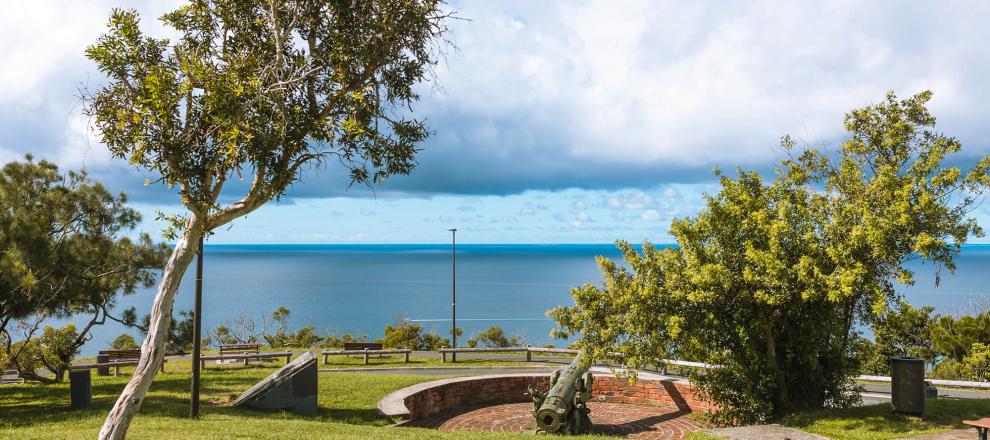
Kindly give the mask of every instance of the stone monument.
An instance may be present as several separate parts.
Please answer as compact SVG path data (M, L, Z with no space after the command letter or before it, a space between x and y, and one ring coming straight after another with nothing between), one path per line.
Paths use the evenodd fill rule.
M316 358L308 351L273 373L244 392L233 402L232 406L239 406L268 411L289 411L306 415L315 415L317 411L318 377L318 367Z

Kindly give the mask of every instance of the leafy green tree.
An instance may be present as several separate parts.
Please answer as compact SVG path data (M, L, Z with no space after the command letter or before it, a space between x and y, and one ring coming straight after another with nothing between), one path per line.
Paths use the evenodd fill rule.
M125 206L126 198L122 193L115 197L101 184L91 181L85 173L60 173L55 165L45 161L35 162L30 156L23 162L11 162L0 169L0 204L6 208L0 212L0 332L8 342L13 340L7 331L9 323L16 320L34 321L36 325L27 325L24 339L31 339L43 320L52 316L64 318L79 315L90 315L89 321L79 329L73 328L71 341L53 340L54 335L67 335L46 328L39 346L45 354L37 363L10 352L15 347L6 343L6 356L13 360L22 377L35 380L48 380L34 371L39 362L55 374L55 381L62 380L65 367L83 344L91 339L90 331L108 319L121 320L110 314L118 295L132 293L137 287L152 285L156 270L162 264L165 247L153 245L147 234L140 234L136 242L125 235L140 222L139 213Z
M70 323L61 328L56 328L49 325L45 327L41 336L37 338L27 338L9 346L7 351L8 355L7 362L18 371L19 376L25 379L48 383L55 382L62 382L74 356L78 353L79 346L75 344L79 334L74 324ZM54 375L54 379L38 373L40 368L44 368Z
M501 348L508 347L512 347L520 345L520 339L517 335L509 337L505 335L504 330L499 326L490 326L489 328L468 340L468 347L476 347L480 345L487 347L496 347Z
M939 316L931 330L931 339L934 350L942 357L961 362L971 351L974 344L990 342L990 310L973 315L965 315L957 317L949 316Z
M442 347L451 345L449 339L430 333L424 333L421 325L409 321L408 319L400 317L394 324L387 325L384 330L384 336L382 343L384 347L418 350L431 351L437 350Z
M963 362L969 374L971 380L982 381L986 381L990 380L990 344L982 343L974 343L969 351L969 354L963 358Z
M982 231L969 214L989 184L990 158L984 157L968 172L942 164L962 147L957 140L932 130L935 120L925 107L932 93L924 92L900 101L891 92L883 102L850 112L844 122L850 137L834 152L807 149L797 154L795 143L785 136L783 146L787 156L769 183L756 173L741 171L735 180L719 173L721 191L706 197L706 208L695 217L675 220L670 231L679 246L661 249L646 243L640 253L627 243L619 242L629 269L605 258L598 259L605 277L601 287L586 285L572 290L575 306L557 308L548 312L558 323L557 337L580 333L580 345L597 359L612 359L634 369L682 356L722 366L691 378L707 397L721 405L714 420L724 423L765 422L796 410L847 405L858 399L849 380L856 367L854 348L858 340L857 324L869 324L898 298L893 282L914 283L914 275L903 263L920 257L952 272L961 245Z
M126 333L122 333L113 340L111 344L111 349L118 350L127 350L138 349L139 347L134 337Z
M86 110L104 143L115 156L160 176L160 180L176 190L187 212L171 217L176 244L162 275L141 363L107 418L99 438L122 439L164 358L172 299L201 237L282 195L304 169L329 162L343 167L353 183L378 183L391 175L408 173L413 168L416 147L429 133L423 123L409 117L409 108L418 97L413 86L429 78L444 43L446 16L438 0L373 0L356 2L296 1L192 0L160 19L179 34L175 42L144 35L135 11L114 10L107 31L85 53L109 79L108 84L86 98ZM238 181L246 174L251 184L238 196ZM233 195L235 202L220 205Z
M92 314L92 319L79 333L78 346L85 342L92 327L104 323L109 314L119 292L131 293L138 287L153 284L155 269L161 266L163 247L153 245L147 234L141 234L136 242L123 235L135 228L140 219L139 213L125 206L126 198L123 194L115 197L100 183L91 181L85 173L62 174L54 164L45 161L35 162L29 155L24 162L11 162L0 168L0 205L5 207L0 213L0 334L5 333L10 322L32 316L41 317Z
M931 333L936 320L932 315L934 310L933 306L914 307L905 300L901 299L896 302L896 308L889 308L874 319L872 326L875 342L867 349L871 353L863 357L863 365L859 368L860 373L869 374L886 375L890 373L888 358L894 356L911 356L923 358L927 363L932 364L937 360L937 354L933 347ZM869 340L864 342L869 345Z

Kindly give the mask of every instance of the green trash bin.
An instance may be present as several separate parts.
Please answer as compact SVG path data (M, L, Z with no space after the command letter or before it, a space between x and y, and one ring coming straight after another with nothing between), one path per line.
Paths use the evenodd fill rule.
M924 359L914 357L891 357L890 361L891 371L891 401L894 412L902 414L919 416L923 414L925 402L926 391Z

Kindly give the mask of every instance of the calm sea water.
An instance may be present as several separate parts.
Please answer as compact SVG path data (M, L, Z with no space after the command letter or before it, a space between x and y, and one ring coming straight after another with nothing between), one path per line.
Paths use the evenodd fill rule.
M450 325L451 283L450 245L206 245L205 256L203 315L205 328L212 328L236 315L250 314L258 324L278 306L290 308L292 326L313 325L320 329L368 335L371 339L382 336L384 326L401 316L421 322L426 329L446 336ZM594 256L622 257L613 245L466 245L457 246L457 325L466 331L461 341L495 324L533 344L553 342L548 335L554 324L543 313L554 306L571 304L570 288L586 283L600 283L601 277ZM934 267L915 263L918 284L901 289L913 304L932 304L941 312L956 312L987 300L989 291L987 275L990 270L990 245L965 246L955 274L942 273L940 287L934 287ZM140 339L140 333L110 322L94 331L94 338L82 349L85 356L107 347L112 339L124 331ZM116 311L135 305L140 317L149 311L155 289L144 289L119 299ZM181 285L175 304L176 311L193 307L194 266L190 267Z

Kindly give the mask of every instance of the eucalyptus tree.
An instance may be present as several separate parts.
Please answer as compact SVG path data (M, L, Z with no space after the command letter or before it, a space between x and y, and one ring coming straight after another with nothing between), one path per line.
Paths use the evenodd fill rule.
M104 143L116 157L129 160L135 166L160 175L160 181L176 189L186 212L172 218L176 242L158 287L140 363L108 417L99 437L122 439L162 361L175 290L202 236L280 196L307 168L331 162L343 166L353 183L370 184L412 170L417 146L429 134L425 124L410 115L411 104L418 99L416 85L429 79L446 45L445 24L449 15L438 0L319 1L315 0L194 0L160 18L179 35L174 41L144 35L135 11L114 10L107 30L86 53L110 79L107 85L87 97L87 111ZM231 181L239 180L246 175L251 184L227 203Z
M905 263L919 258L951 272L963 242L984 232L970 215L990 183L990 157L981 157L966 171L944 163L962 148L958 140L934 131L935 120L926 107L930 91L900 101L890 93L883 102L850 112L844 122L850 137L835 151L807 149L800 153L786 136L783 145L789 157L780 164L771 183L756 173L741 171L736 179L720 174L721 191L707 197L706 207L694 217L675 220L670 231L679 246L660 249L647 243L639 253L627 243L620 243L629 269L607 259L598 260L604 274L603 286L586 285L572 290L575 306L557 308L548 313L558 321L557 335L582 334L581 344L596 357L613 359L634 368L663 363L666 358L681 357L722 366L692 379L709 398L719 403L722 423L762 422L799 409L846 405L857 399L849 379L855 368L854 353L858 324L869 324L899 298L897 283L913 284L915 275Z

